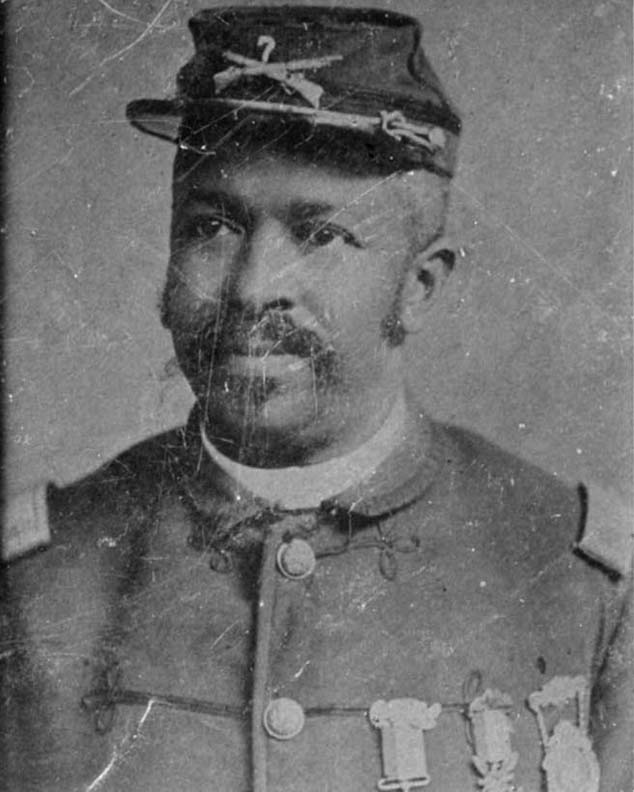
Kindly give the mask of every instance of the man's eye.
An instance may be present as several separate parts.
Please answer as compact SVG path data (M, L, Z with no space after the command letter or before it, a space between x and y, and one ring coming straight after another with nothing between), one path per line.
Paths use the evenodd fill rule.
M361 245L353 234L340 226L331 223L315 222L300 223L295 229L295 234L299 241L306 245L316 247L323 247L328 245L339 238L345 243L360 248Z
M242 229L234 222L224 217L210 215L208 216L201 216L193 218L188 225L188 237L200 239L214 239L242 233Z

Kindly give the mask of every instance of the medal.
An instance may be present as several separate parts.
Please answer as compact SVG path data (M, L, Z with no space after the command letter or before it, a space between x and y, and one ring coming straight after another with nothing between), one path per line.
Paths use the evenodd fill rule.
M588 735L589 710L588 701L588 685L583 677L555 677L542 688L529 696L528 705L536 715L544 752L542 767L545 771L548 792L598 792L600 773L599 766ZM548 716L554 710L557 717L555 725L550 729ZM572 704L572 720L564 716L564 710Z
M377 788L382 791L408 792L428 785L430 781L427 764L424 740L424 731L434 728L442 706L437 703L431 706L412 697L387 701L380 700L372 704L369 713L370 723L381 731L383 777L378 781Z
M484 792L514 792L514 770L518 760L518 754L512 750L510 739L512 728L507 712L512 704L510 697L495 690L486 690L484 694L474 699L469 706L468 713L475 753L472 759L474 767L480 776L478 786Z

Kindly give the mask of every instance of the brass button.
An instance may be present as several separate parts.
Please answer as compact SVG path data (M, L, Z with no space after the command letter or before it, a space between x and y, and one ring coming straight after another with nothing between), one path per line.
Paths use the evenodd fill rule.
M271 737L280 740L290 740L299 734L303 729L305 718L302 707L295 701L289 698L281 698L273 699L267 706L264 712L263 719L263 724L266 731Z
M301 579L307 577L314 571L316 563L315 553L309 543L301 539L294 538L288 542L283 543L280 547L277 554L277 562L280 572L286 577L290 579Z

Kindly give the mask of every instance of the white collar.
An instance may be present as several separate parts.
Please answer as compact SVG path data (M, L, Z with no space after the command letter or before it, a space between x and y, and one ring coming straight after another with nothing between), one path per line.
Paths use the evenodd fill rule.
M259 468L242 465L222 454L209 440L201 423L201 434L203 446L214 462L244 490L261 499L285 509L317 508L321 503L345 491L370 477L378 467L402 441L405 425L406 411L404 395L400 393L382 427L369 440L347 455L316 464L283 468Z

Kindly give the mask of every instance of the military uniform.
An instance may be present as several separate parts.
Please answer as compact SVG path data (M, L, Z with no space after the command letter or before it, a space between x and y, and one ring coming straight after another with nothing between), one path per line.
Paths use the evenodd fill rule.
M8 671L3 701L7 748L3 776L6 789L265 790L417 789L427 783L430 790L541 790L550 756L549 790L596 789L595 753L604 758L602 790L629 789L628 699L632 688L624 612L628 579L626 526L604 521L577 544L588 507L584 495L465 431L410 417L407 440L366 482L314 510L283 511L244 494L236 501L235 487L202 450L197 426L144 442L81 483L49 493L51 544L45 552L9 565L7 581L13 633L1 650Z
M222 790L263 792L397 790L523 792L611 792L630 789L631 642L628 637L629 526L593 499L464 431L431 423L411 409L401 441L371 475L314 508L282 508L237 486L206 452L196 416L188 427L145 442L78 484L22 497L15 520L6 525L3 634L3 784L8 790ZM247 8L203 11L191 22L197 53L180 73L176 99L133 101L127 112L134 125L204 156L250 137L275 122L289 139L320 152L350 160L361 150L366 165L390 171L421 166L444 176L452 175L460 123L421 49L417 22L395 13L355 9ZM47 549L28 558L21 555L41 544Z

